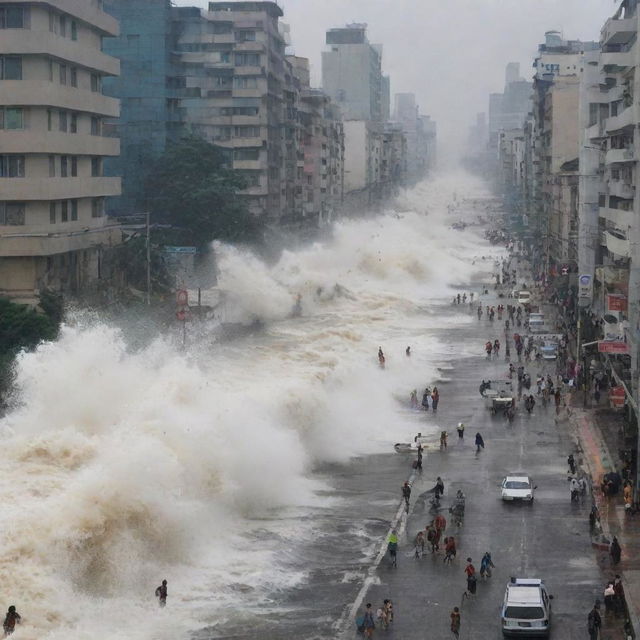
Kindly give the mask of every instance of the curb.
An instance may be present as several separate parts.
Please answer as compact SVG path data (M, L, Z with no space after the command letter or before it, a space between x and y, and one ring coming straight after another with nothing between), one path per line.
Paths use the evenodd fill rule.
M373 561L369 566L366 572L366 576L353 602L346 610L334 626L337 633L337 637L345 638L353 636L348 629L355 621L358 612L370 587L374 584L377 579L377 569L386 555L387 551L387 540L393 529L396 529L398 537L404 534L407 520L407 515L405 507L404 499L400 499L400 504L380 545L377 553ZM418 474L416 470L412 470L411 474L409 475L408 482L412 486Z

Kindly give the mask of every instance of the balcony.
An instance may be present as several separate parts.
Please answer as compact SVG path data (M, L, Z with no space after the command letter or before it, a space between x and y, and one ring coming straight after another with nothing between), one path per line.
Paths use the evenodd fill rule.
M633 149L611 149L606 153L605 160L605 164L610 165L608 164L620 163L635 162L635 157Z
M0 54L22 55L51 56L107 75L116 76L120 74L120 63L118 59L105 54L97 48L92 48L85 44L58 36L50 32L22 29L20 30L5 30L0 41Z
M93 228L85 225L82 229L60 233L40 233L16 232L16 227L12 227L10 232L6 231L8 227L1 228L0 235L0 257L17 257L44 256L88 249L97 246L116 246L122 243L122 233L120 225L101 226Z
M599 216L607 220L614 226L622 231L625 231L633 225L634 212L621 209L616 209L605 207L599 207Z
M609 231L605 231L604 236L606 247L609 251L619 258L630 258L630 244L628 239L621 238Z
M120 114L120 103L118 99L112 98L99 93L60 85L54 82L47 82L32 80L5 80L0 83L0 104L4 105L35 106L47 106L117 118Z
M628 128L633 127L635 123L634 118L634 111L633 107L627 107L618 115L607 118L605 123L606 131L610 133Z
M233 168L236 170L253 170L266 171L267 167L267 163L266 159L252 160L233 160Z
M53 132L42 132L28 129L26 130L0 130L0 148L5 153L34 153L70 155L115 156L120 155L120 140L116 138L103 137L84 134L73 134Z
M605 24L601 31L601 45L625 44L631 41L637 31L638 25L637 15L630 18L622 19L618 19L610 18Z
M619 180L609 180L609 195L615 196L620 198L629 199L633 199L635 196L635 189L633 185L629 183Z
M605 70L625 69L634 65L634 58L633 51L619 51L615 52L601 52L601 65Z
M0 178L0 192L4 200L17 201L29 201L42 200L46 201L104 196L118 196L121 192L121 179L116 177L83 177L61 178L28 178Z
M603 137L603 123L596 123L586 129L586 133L587 139L592 140L597 139Z
M120 35L119 23L115 18L98 8L98 0L55 0L55 3L50 0L46 4L53 5L56 10L69 14L95 27L105 35L116 36Z

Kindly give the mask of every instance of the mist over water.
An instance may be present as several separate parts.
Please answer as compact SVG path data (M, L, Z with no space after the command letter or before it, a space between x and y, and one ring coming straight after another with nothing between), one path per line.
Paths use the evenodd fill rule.
M331 241L284 253L272 267L245 250L217 245L218 286L226 292L226 321L266 323L263 332L222 344L212 337L211 326L192 327L185 351L173 335L159 336L143 349L131 350L128 336L108 324L79 319L64 328L59 340L18 358L16 408L0 423L4 454L0 460L0 494L5 516L0 536L0 573L6 605L15 604L25 620L16 638L122 638L158 640L179 638L208 625L220 626L257 603L270 603L270 595L305 581L305 571L291 571L282 560L312 530L314 509L331 507L330 483L313 471L327 463L347 463L351 457L389 451L391 443L410 437L416 421L401 405L410 390L438 380L438 366L452 357L454 347L431 336L429 329L473 321L465 310L441 313L453 294L452 285L467 283L479 267L472 257L492 252L475 230L451 231L448 207L453 199L486 195L481 184L463 173L433 179L400 196L393 209L378 217L337 222ZM159 612L152 592L164 577L169 580L169 606ZM302 317L290 318L296 295L302 294ZM377 367L377 346L382 346L388 359L385 371ZM412 358L405 358L406 345L412 345Z

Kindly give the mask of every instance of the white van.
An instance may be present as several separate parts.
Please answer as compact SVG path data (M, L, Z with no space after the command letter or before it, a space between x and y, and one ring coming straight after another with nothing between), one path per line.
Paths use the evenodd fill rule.
M531 299L531 294L529 291L523 290L525 291L520 291L518 294L518 303L521 304L526 304L530 303Z
M504 636L539 636L548 637L550 632L551 616L551 601L554 597L548 594L545 586L541 579L519 578L512 577L506 588L501 614L502 631Z

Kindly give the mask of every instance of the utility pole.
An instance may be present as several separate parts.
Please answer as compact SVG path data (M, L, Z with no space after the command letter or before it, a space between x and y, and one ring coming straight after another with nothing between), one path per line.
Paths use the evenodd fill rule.
M149 307L151 303L151 261L150 238L150 213L148 210L145 214L146 218L146 282L147 286L146 297L146 302Z

